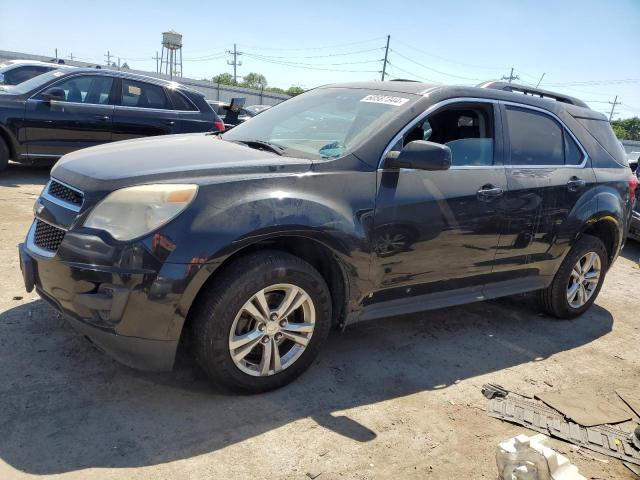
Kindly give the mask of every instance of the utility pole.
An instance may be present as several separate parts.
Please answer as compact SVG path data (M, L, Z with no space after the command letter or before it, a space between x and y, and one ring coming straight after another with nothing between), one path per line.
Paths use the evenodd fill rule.
M121 67L120 66L120 62L121 60L119 56L118 59L118 65L117 63L118 67L118 69L119 71Z
M617 100L618 96L616 95L613 102L607 102L612 105L611 111L609 117L609 122L611 122L613 117L616 105L620 104L622 102L617 102Z
M508 80L509 83L512 83L512 80L519 80L519 76L515 75L515 76L513 75L514 69L512 66L510 74L508 77L503 75L502 80Z
M155 57L152 57L152 59L156 60L156 73L160 73L159 67L159 63L158 63L161 57L159 57L158 52L157 50L156 53Z
M104 56L106 58L107 66L111 66L111 55L109 50Z
M383 69L381 73L381 81L385 80L386 71L386 67L388 62L388 55L390 39L390 35L387 35L387 39L386 44L384 61L383 65Z
M230 55L233 55L233 61L227 60L227 64L229 65L233 65L233 66L234 74L233 72L234 80L234 84L237 84L237 66L241 66L242 64L243 63L236 58L244 53L242 52L237 51L236 45L234 42L234 46L233 51L228 50L226 53Z
M542 81L546 73L545 71L540 78L540 79L537 84L536 87L537 88L538 88Z
M55 60L57 64L58 62L58 51L56 47L55 49Z
M74 57L73 53L70 53L69 58L69 59L73 61Z

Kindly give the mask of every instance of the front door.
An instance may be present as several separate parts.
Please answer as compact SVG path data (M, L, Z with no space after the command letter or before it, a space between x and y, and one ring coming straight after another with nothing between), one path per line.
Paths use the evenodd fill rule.
M113 78L102 75L78 75L66 78L50 86L62 89L65 93L65 101L44 101L40 94L28 99L25 106L25 132L27 151L30 158L57 158L72 151L111 141L111 124L114 110L114 106L110 104Z
M452 167L445 171L426 171L403 169L396 171L379 170L379 181L372 240L374 253L373 270L380 289L371 296L370 302L375 302L455 290L461 292L480 292L484 283L489 281L503 223L503 196L506 189L506 178L502 160L502 135L497 106L489 102L467 102L448 104L431 114L407 133L401 142L405 144L411 141L421 139L448 145L452 152ZM401 143L394 148L403 148Z
M180 133L180 120L178 112L174 110L163 87L155 84L123 78L121 82L121 96L115 108L113 127L113 141L176 133Z

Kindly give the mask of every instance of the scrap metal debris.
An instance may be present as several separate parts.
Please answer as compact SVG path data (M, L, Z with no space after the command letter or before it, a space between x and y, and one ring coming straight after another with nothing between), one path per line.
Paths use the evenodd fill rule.
M636 449L630 440L629 433L617 427L605 425L586 427L565 419L560 413L538 401L508 396L504 398L494 398L489 401L487 412L489 416L525 426L530 429L562 439L581 447L589 449L640 466L640 451Z
M567 389L553 392L545 392L534 395L535 397L561 413L567 418L581 425L588 427L599 425L621 423L632 419L630 413L608 399L598 395L590 389L578 387L580 388Z
M498 445L496 456L499 480L587 480L584 476L580 475L577 467L570 462L566 457L544 444L549 438L544 435L538 434L531 437L522 434L504 441Z

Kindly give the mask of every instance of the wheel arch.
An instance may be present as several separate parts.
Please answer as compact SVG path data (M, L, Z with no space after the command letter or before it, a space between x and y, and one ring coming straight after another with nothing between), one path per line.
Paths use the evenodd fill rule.
M0 125L0 140L4 141L7 146L9 150L9 159L16 160L18 148L17 147L17 143L10 132L2 125Z
M622 247L623 231L623 225L617 218L611 215L606 215L593 218L587 222L575 240L577 240L585 235L591 235L600 239L604 245L608 255L608 265L612 264Z
M245 245L227 254L221 262L215 265L211 264L205 265L192 281L183 298L183 303L179 308L184 323L173 322L172 329L175 335L182 335L188 330L191 323L190 316L207 291L209 286L222 276L229 266L236 260L244 256L257 252L269 250L281 251L297 256L314 267L324 279L329 289L332 298L333 326L339 326L344 322L351 293L351 287L347 272L349 268L339 257L338 252L327 244L316 238L300 235L285 234L260 239Z

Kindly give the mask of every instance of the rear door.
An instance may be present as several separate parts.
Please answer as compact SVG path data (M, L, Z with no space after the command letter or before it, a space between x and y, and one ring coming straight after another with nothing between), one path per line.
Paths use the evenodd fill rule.
M63 78L57 82L49 85L48 88L61 88L65 93L65 101L44 101L40 92L25 102L25 132L28 156L35 159L51 157L56 158L75 150L111 141L111 125L114 108L112 104L114 79L106 75L81 74Z
M116 105L113 120L113 141L176 133L180 133L180 120L178 112L174 110L165 90L162 86L132 79L123 78L119 79L119 98Z
M505 199L505 214L507 222L497 254L495 270L505 279L519 279L525 283L531 283L531 288L544 286L554 273L558 261L564 253L577 227L571 223L574 210L581 208L581 200L595 184L595 176L584 149L556 115L545 110L525 105L503 103L501 108L505 130L507 160L506 169L508 190Z

